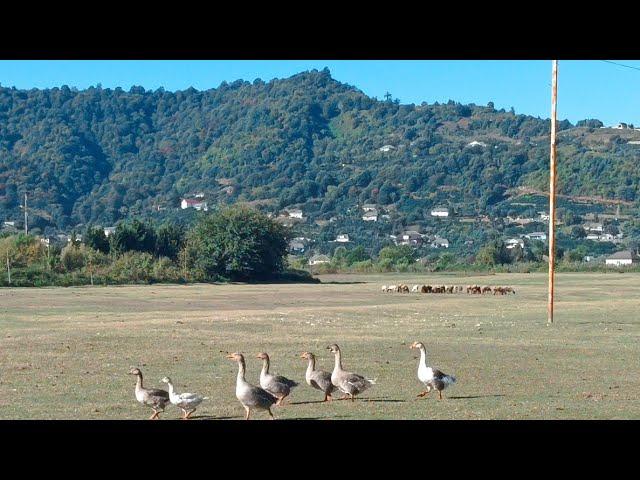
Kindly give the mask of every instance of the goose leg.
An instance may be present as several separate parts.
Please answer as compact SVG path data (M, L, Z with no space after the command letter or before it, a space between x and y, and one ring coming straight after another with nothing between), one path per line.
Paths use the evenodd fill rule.
M439 400L442 400L443 399L442 395L442 391L440 389L439 392Z
M423 391L416 396L418 397L422 397L426 396L429 392L428 390L425 390Z
M192 417L190 416L197 410L195 409L192 410L187 412L186 417L184 418L188 419Z
M328 400L328 396L325 392L325 395L323 401L323 402L327 402Z
M245 407L246 412L245 416L245 420L249 420L250 414L250 409L247 407Z
M269 407L268 411L271 420L275 420L275 418L272 412L271 413L271 409Z
M350 394L350 398L353 403L355 400L355 399L353 394Z
M160 412L155 410L154 411L153 415L148 419L152 420L157 420Z

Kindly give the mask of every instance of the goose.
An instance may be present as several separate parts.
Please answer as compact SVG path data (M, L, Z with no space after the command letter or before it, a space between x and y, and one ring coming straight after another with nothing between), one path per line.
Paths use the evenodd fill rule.
M236 386L236 396L245 409L246 413L245 420L249 420L250 415L252 410L267 410L272 420L275 418L271 411L271 407L277 400L277 398L262 388L251 385L245 379L245 360L243 355L239 353L226 354L226 358L231 359L237 362L239 367L238 372Z
M182 419L186 420L190 418L191 414L195 412L197 407L201 404L203 400L207 400L209 398L193 393L182 393L180 394L176 393L172 382L169 377L163 377L161 381L167 384L169 389L169 398L171 403L179 407L183 411L183 415Z
M170 402L169 394L167 391L160 389L151 389L143 387L143 376L141 370L135 367L131 367L129 374L138 376L135 388L135 396L137 401L142 404L149 406L153 409L154 413L149 419L152 420L156 420L161 412L164 412L166 404Z
M345 394L342 399L349 397L353 402L355 396L363 392L375 383L375 380L371 380L357 374L348 372L343 369L341 361L341 352L339 347L336 343L325 347L335 355L335 364L334 369L331 375L331 380L332 384Z
M308 365L305 376L306 383L316 389L323 391L325 396L323 402L330 401L332 400L331 394L335 391L336 387L331 383L331 373L323 370L316 370L315 365L316 360L314 354L310 352L303 352L300 358L308 360Z
M442 390L455 383L456 379L454 376L448 375L437 369L427 366L426 361L426 350L424 344L420 342L415 342L409 347L412 349L420 349L420 358L418 368L418 379L426 386L426 390L417 395L417 397L423 397L429 393L432 388L438 391L440 401L442 398Z
M276 405L281 406L285 398L290 394L291 390L298 385L298 383L283 376L275 375L269 373L270 361L269 354L262 352L257 355L257 358L263 359L263 366L260 375L260 386L278 399Z

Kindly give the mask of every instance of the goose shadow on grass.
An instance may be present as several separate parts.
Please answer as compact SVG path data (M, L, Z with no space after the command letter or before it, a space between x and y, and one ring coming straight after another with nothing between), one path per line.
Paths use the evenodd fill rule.
M479 395L459 396L447 396L444 398L453 399L469 399L488 398L501 397L505 397L505 395L503 394L494 394L490 395Z
M395 399L391 399L384 397L373 398L361 397L356 397L354 401L369 403L367 402L390 403L403 403L407 400ZM291 402L290 405L320 404L324 403L329 404L333 402L344 401L350 404L350 399L336 398L331 401L325 402L321 400L315 401L295 402Z
M190 420L239 420L244 419L244 416L239 415L237 416L223 416L201 415L195 415L191 417L190 416Z

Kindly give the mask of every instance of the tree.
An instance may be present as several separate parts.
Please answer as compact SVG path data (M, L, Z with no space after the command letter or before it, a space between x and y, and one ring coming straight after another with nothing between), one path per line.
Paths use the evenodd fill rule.
M106 254L108 254L110 250L110 245L109 241L104 232L102 228L93 227L89 227L86 231L83 238L86 245L91 248Z
M153 227L135 219L130 222L121 222L116 226L116 230L111 237L111 246L114 251L118 253L122 253L130 251L137 251L141 252L154 253L156 248L156 236Z
M586 233L583 227L579 225L574 225L571 229L571 236L578 239L586 237Z
M288 232L284 227L256 210L246 207L230 207L202 217L188 235L193 251L193 268L207 280L227 279L238 280L269 279L284 270L288 245Z
M401 263L406 264L411 264L416 262L415 252L409 245L401 245L399 246L388 246L380 250L379 255L379 261L387 261L394 265L397 265Z
M165 223L159 227L156 233L156 239L155 254L159 257L166 257L175 260L183 246L185 238L185 228L179 225L171 223Z

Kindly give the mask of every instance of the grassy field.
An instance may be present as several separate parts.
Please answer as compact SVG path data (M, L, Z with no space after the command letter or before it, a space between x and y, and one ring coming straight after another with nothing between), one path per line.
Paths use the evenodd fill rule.
M640 317L640 274L561 274L557 276L556 324L546 326L546 274L511 274L471 277L451 275L325 275L320 285L239 285L143 286L22 289L0 289L0 419L145 419L152 413L134 400L134 378L127 374L130 365L141 366L147 386L160 386L162 375L172 376L179 390L202 393L210 397L193 416L199 419L241 419L244 412L234 395L237 364L224 358L224 352L242 351L247 357L248 380L257 384L260 362L254 355L265 350L272 356L272 370L302 383L291 395L289 405L273 409L279 419L640 419ZM330 370L334 360L324 346L335 341L342 347L345 368L378 380L377 384L354 403L343 401L321 404L322 394L304 384L305 361L298 357L305 349L316 353L321 367ZM485 296L380 293L382 283L420 283L514 285L517 295ZM458 377L458 384L445 391L445 399L415 397L422 387L416 377L417 353L407 347L416 339L426 343L430 363ZM160 419L179 418L179 410L170 406ZM267 418L265 413L257 413L254 418Z

